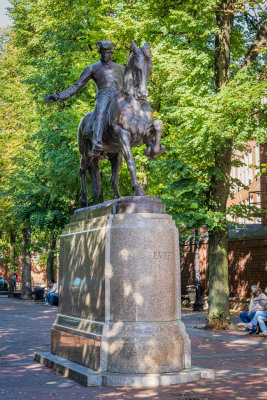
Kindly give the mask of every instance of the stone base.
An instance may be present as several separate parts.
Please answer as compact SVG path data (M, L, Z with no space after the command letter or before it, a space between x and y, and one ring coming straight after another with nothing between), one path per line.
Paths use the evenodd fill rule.
M159 199L149 196L123 198L76 211L62 233L60 241L59 268L59 304L58 313L51 332L51 353L101 373L124 374L162 374L180 371L191 367L191 348L190 341L181 318L179 248L178 231L172 218L165 213L165 208Z
M48 352L39 352L34 354L34 358L37 362L50 368L56 372L85 386L107 386L140 387L154 387L172 385L192 382L201 379L210 379L214 378L214 371L210 369L206 369L194 367L175 372L168 373L148 374L126 374L118 373L98 372Z
M150 196L121 198L76 211L62 233L60 241L59 268L59 304L58 313L51 331L51 354L36 355L36 359L59 372L85 385L144 386L155 386L181 383L208 377L204 372L198 369L191 369L191 343L181 318L179 238L175 223L170 216L165 213L165 207L158 198Z

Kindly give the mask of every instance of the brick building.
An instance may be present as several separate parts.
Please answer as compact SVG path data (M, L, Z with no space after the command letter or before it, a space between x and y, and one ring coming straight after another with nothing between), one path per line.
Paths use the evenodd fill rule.
M235 218L234 222L229 215L229 220L234 225L243 224L244 228L233 229L229 231L228 253L229 269L229 285L231 298L244 298L250 296L250 288L252 284L258 284L264 291L267 286L267 215L263 214L259 212L250 218L242 217ZM232 167L231 173L232 179L237 179L248 188L245 189L236 183L232 186L232 196L228 199L227 206L238 204L248 205L253 205L260 209L267 211L267 173L258 174L262 165L267 165L267 141L263 144L258 144L256 141L247 143L247 150L242 152L238 151L235 152L236 159L240 160L244 165L237 167ZM186 287L195 284L195 245L194 240L189 240L181 244L181 277L182 293L186 293ZM203 296L208 295L208 234L200 240L199 255L201 287Z
M232 167L231 172L232 179L237 179L247 186L248 190L236 184L233 185L232 190L232 198L228 198L227 207L237 204L252 205L267 211L267 174L258 175L261 165L267 164L267 141L263 144L259 144L256 142L248 142L247 151L239 152L241 151L237 151L233 154L238 159L243 162L244 166ZM235 219L233 222L246 225L267 225L267 215L260 213L251 218L240 217ZM249 166L253 165L253 167Z

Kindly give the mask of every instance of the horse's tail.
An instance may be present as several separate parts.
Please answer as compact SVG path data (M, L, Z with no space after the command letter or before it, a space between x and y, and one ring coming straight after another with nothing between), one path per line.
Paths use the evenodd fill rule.
M83 123L84 117L80 122L78 127L77 134L77 140L79 151L81 155L84 155L85 149L85 139L83 133Z
M81 155L85 155L86 150L87 152L88 144L88 137L90 140L90 137L92 133L92 126L93 112L90 112L84 116L81 121L78 127L77 134L77 140L79 151Z

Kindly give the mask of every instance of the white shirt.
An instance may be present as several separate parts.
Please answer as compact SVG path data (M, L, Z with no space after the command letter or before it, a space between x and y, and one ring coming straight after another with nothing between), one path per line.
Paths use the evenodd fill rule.
M57 293L58 291L58 286L55 282L52 287L53 288L48 289L47 292L50 293Z

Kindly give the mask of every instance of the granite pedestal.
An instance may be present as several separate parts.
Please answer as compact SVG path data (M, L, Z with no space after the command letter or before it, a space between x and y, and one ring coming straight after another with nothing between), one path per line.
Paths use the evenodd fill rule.
M180 273L179 259L178 232L172 219L165 212L165 208L158 198L149 196L120 198L97 206L77 210L61 236L60 247L59 288L59 311L51 331L51 355L36 354L36 360L53 368L63 359L75 370L75 363L80 364L76 369L86 371L92 379L85 379L86 384L100 384L128 386L157 385L192 381L204 377L213 377L213 372L209 370L203 371L191 367L190 341L181 320Z

